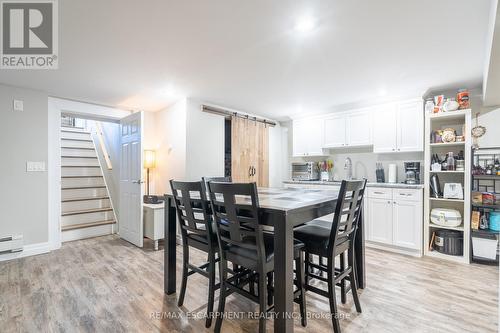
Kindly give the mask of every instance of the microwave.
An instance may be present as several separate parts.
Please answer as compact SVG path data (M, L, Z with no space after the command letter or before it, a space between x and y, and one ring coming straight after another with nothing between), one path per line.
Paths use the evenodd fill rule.
M318 169L315 162L304 162L302 163L292 163L292 180L319 180L319 174Z

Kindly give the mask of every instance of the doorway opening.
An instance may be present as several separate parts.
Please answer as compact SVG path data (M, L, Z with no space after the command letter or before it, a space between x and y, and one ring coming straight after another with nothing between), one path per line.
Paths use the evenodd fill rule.
M232 160L231 149L231 119L232 118L229 117L225 118L224 131L224 176L227 177L231 177L231 171L232 165L231 158Z

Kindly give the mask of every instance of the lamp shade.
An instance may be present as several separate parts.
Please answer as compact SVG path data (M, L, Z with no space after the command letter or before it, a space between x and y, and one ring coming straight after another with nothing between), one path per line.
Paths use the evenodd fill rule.
M144 168L150 169L151 168L155 168L156 166L156 155L154 150L145 150L144 153Z

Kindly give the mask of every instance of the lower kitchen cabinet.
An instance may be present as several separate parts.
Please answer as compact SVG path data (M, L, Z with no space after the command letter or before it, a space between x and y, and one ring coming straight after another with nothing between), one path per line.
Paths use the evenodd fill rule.
M423 194L421 189L412 189L368 188L365 200L365 211L364 218L366 229L366 240L368 246L414 255L421 256L423 243L422 233L423 227Z

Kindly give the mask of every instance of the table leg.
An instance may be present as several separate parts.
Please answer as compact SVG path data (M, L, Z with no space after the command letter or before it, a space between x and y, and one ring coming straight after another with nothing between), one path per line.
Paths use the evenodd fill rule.
M277 282L274 287L275 295L275 309L276 315L274 323L274 333L293 333L294 326L293 317L293 239L293 228L291 223L287 223L287 218L284 213L279 218L274 225L274 238L275 256L274 260L275 270L275 281Z
M358 220L358 228L356 232L355 243L355 257L356 275L358 284L358 288L364 289L366 285L365 264L365 242L364 229L363 212L361 207L360 213Z
M176 292L176 212L171 198L166 197L165 202L165 212L164 216L165 224L165 234L164 257L164 292L169 295Z

